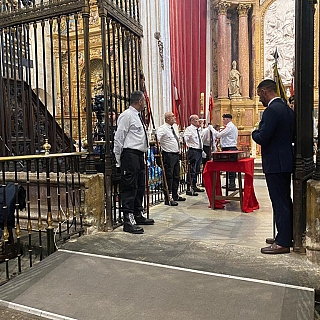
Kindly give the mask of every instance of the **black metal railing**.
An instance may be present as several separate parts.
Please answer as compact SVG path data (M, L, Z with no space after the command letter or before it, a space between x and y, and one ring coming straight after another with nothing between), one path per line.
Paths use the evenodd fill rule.
M1 178L0 195L0 227L3 232L3 239L1 247L0 261L5 261L6 279L10 278L11 273L9 269L9 260L15 258L17 264L14 269L19 273L25 265L32 266L36 255L41 262L44 257L54 252L59 242L65 241L74 235L80 236L83 232L83 189L79 169L84 153L76 153L53 154L45 155L0 157ZM15 169L9 171L8 167Z

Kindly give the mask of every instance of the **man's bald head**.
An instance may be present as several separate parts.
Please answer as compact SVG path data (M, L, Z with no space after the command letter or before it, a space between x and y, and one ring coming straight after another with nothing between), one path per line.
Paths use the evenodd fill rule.
M189 119L191 124L197 127L197 128L200 127L200 123L199 116L195 114L193 115L191 115Z
M166 112L164 116L165 118L165 122L170 125L172 126L175 122L176 124L176 119L174 113L170 111L168 112Z

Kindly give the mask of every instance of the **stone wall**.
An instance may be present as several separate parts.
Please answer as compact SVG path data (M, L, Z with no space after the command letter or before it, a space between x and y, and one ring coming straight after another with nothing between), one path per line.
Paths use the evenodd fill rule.
M307 210L306 233L306 252L308 260L309 260L320 265L320 181L312 180L307 181L307 202L306 206Z
M81 195L79 196L79 191L78 175L74 175L75 192L72 192L72 181L70 173L67 177L63 174L58 175L55 173L50 173L50 198L52 217L54 222L54 226L57 226L59 206L62 215L62 221L65 221L69 209L70 219L73 215L73 203L75 203L78 222L81 210L83 217L83 223L88 232L92 232L96 230L100 231L104 230L104 185L103 174L94 174L90 175L80 174L80 181ZM38 180L35 173L29 173L29 178L27 184L27 175L23 172L19 172L17 182L26 189L29 184L30 200L30 218L32 222L33 231L38 229L38 209L40 209L41 217L44 227L46 226L46 222L48 210L48 194L45 173L41 173ZM28 216L28 212L25 210L20 212L19 216L21 220L20 222L22 228L26 227ZM10 182L14 182L14 173L6 173L6 183ZM59 178L60 198L60 207L58 204L58 180ZM69 189L68 195L68 207L66 201L66 182ZM38 183L39 185L39 195L38 192ZM74 202L72 201L74 196Z

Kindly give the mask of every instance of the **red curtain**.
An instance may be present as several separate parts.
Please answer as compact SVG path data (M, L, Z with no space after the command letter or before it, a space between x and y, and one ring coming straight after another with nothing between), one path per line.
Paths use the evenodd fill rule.
M169 0L170 4L170 25L172 84L172 104L175 105L174 86L177 88L181 101L179 106L181 126L189 126L188 119L191 114L199 114L200 110L200 96L201 92L205 92L206 86L206 25L207 5L206 0Z

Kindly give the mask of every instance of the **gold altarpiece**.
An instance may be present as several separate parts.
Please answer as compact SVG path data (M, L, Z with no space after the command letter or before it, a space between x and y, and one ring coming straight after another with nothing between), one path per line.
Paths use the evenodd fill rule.
M53 46L55 49L55 59L56 75L61 75L62 79L58 76L53 78L56 84L56 107L57 113L56 118L59 123L64 122L66 132L70 131L69 124L69 119L72 119L72 131L76 134L79 127L82 128L82 137L86 137L87 119L85 107L87 99L93 100L96 95L103 95L103 66L106 65L107 87L113 87L116 92L114 96L124 96L127 89L126 81L119 71L121 65L126 66L127 63L123 53L127 49L124 49L122 38L118 39L119 33L114 32L117 28L115 22L107 19L107 24L112 25L112 28L107 28L109 35L107 34L107 43L110 47L107 51L107 63L103 63L102 56L101 23L97 6L92 4L90 8L90 14L89 23L90 29L89 33L90 53L90 69L91 97L86 97L85 80L85 69L84 36L82 28L82 18L78 15L75 19L63 18L62 17L58 31L58 23L54 20L53 31ZM112 105L120 112L120 101L114 103L115 99L112 97ZM97 120L93 112L93 128ZM73 28L76 22L79 29ZM120 82L124 84L122 87L119 86ZM74 138L79 138L74 134ZM57 69L61 68L62 72ZM63 109L63 117L61 111Z
M214 99L214 122L221 124L221 114L230 112L233 116L233 121L239 129L239 147L252 149L252 155L260 155L260 148L251 141L251 132L258 123L264 109L256 93L256 86L265 78L273 78L272 67L275 62L275 51L279 55L277 65L289 98L294 76L294 65L295 41L294 37L295 5L295 0L265 0L243 1L231 1L211 0L212 56L211 82ZM315 36L315 66L314 95L315 99L314 106L314 115L317 119L318 99L318 76L319 50L318 37ZM240 75L239 92L235 91L231 72L234 60ZM315 13L315 35L319 32L318 9Z

